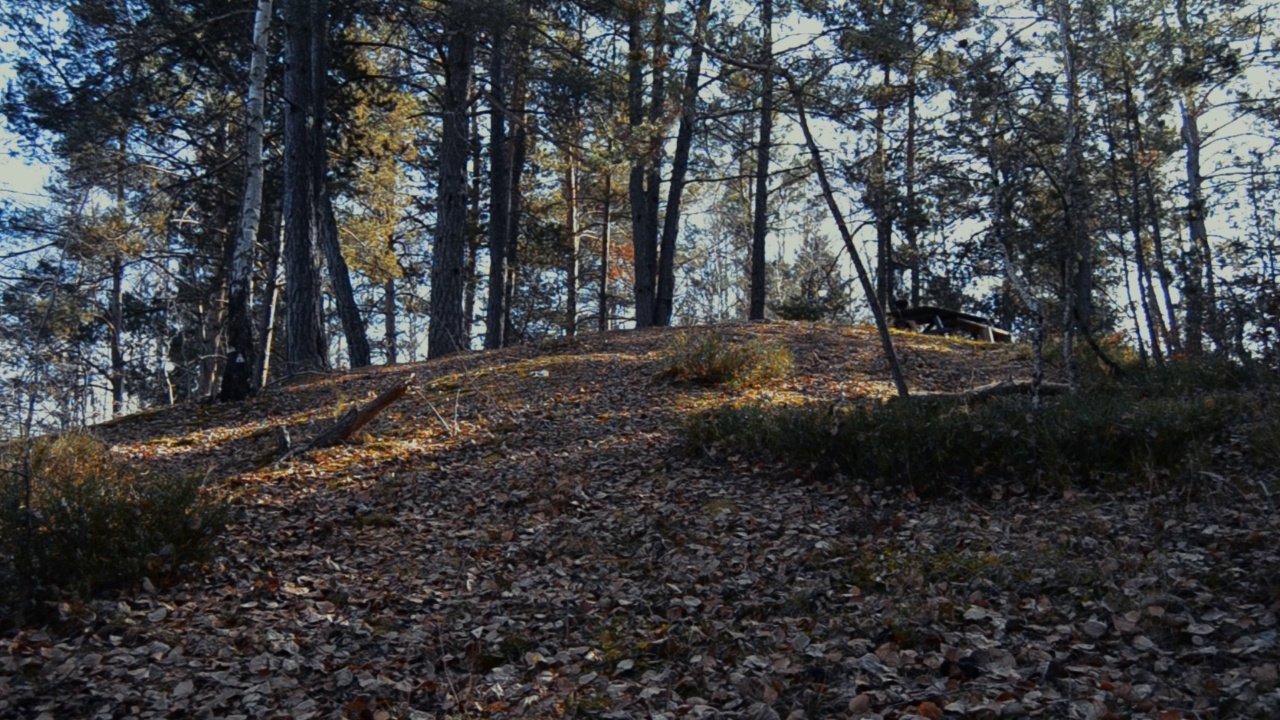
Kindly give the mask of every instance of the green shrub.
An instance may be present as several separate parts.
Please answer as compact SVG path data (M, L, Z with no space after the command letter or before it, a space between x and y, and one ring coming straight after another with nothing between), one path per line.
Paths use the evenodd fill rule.
M1248 454L1252 464L1261 469L1274 472L1280 465L1280 397L1273 395L1263 395L1259 401L1261 406L1255 413L1246 432Z
M666 344L662 351L658 376L675 382L702 385L732 384L743 387L756 385L785 376L791 371L792 355L785 347L777 343L752 340L745 342L735 342L718 333L699 333L681 332Z
M1049 400L1040 412L1033 412L1024 397L997 398L971 407L953 399L916 398L858 405L845 409L814 405L803 407L727 406L692 418L685 426L686 440L694 450L724 445L743 451L760 450L801 469L825 473L838 470L847 477L909 487L920 493L938 493L998 483L1020 482L1029 487L1157 485L1188 477L1211 462L1210 441L1240 417L1246 401L1239 395L1212 395L1199 398L1144 398L1126 393L1086 393Z
M0 480L0 575L8 575L0 592L0 601L11 610L41 595L57 590L88 598L100 591L129 585L145 577L173 571L186 562L203 558L210 538L220 530L226 519L226 503L206 496L197 477L154 474L120 463L100 441L82 433L35 441L26 464L13 454L3 459L6 470Z

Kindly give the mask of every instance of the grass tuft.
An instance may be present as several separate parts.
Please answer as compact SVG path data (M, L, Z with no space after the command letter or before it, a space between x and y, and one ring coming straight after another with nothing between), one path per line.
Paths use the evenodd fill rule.
M709 386L727 384L739 387L759 386L784 377L790 373L793 361L790 352L781 344L756 340L736 342L719 333L703 333L681 332L666 344L662 351L657 377L678 383Z

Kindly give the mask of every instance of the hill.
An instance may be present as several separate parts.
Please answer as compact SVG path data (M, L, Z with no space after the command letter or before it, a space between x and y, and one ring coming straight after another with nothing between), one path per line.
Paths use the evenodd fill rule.
M234 515L213 562L195 575L157 581L108 601L65 606L58 626L10 633L0 660L0 717L418 718L455 717L1055 717L1269 717L1277 715L1277 519L1265 490L1223 479L1208 492L1038 492L996 485L983 496L928 499L835 477L799 473L747 452L687 453L679 432L685 415L745 397L780 403L888 396L893 390L871 330L779 323L716 328L734 339L758 338L785 344L796 359L792 376L761 388L687 387L654 380L667 331L614 333L421 364L313 377L239 405L178 406L127 418L99 430L116 451L159 471L196 467L233 494ZM913 389L954 390L1026 375L1025 349L899 334L903 361ZM412 373L411 391L371 422L362 441L272 463L279 455L274 428L286 425L299 442Z

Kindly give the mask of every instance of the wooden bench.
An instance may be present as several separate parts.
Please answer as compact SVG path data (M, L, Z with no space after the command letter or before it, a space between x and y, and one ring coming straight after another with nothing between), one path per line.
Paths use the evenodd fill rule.
M902 329L909 329L927 334L946 335L963 335L975 340L997 343L1012 343L1012 337L1010 332L996 326L989 320L983 317L949 309L930 306L903 307L894 307L892 311L895 327Z

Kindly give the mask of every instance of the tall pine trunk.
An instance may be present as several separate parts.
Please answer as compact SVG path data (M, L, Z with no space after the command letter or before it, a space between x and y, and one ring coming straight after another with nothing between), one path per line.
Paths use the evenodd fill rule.
M316 76L323 77L323 69L315 68L313 33L323 26L324 0L290 0L287 7L285 96L286 106L284 175L286 302L287 332L286 359L288 375L325 369L328 364L323 332L319 256L316 248L320 222L316 206L315 169L318 161L314 156L319 149L316 137L322 119L314 102Z
M456 24L450 31L445 60L445 85L443 97L438 214L436 237L432 258L430 301L431 321L428 334L428 359L434 359L466 350L463 313L464 249L466 238L467 196L466 171L469 142L468 109L474 51L474 30Z
M529 42L525 33L517 52L512 81L513 88L510 119L515 125L515 134L508 133L507 154L510 170L510 190L509 226L506 243L506 273L502 320L503 346L510 345L515 339L512 311L518 280L518 242L522 212L521 185L529 142L526 111L527 81ZM522 12L526 18L530 11L530 0L524 0Z
M643 86L644 60L646 45L643 30L644 4L637 3L632 6L628 19L628 118L634 145L642 147L631 161L628 192L630 201L634 263L635 324L637 328L647 328L654 324L656 289L657 246L656 209L650 206L656 203L656 189L651 193L645 182L652 184L654 175L652 168L656 161L654 143L651 137L638 138L647 130L651 134L657 134L657 129L652 125L645 127L646 115ZM661 69L654 67L655 87L660 86ZM659 100L655 97L648 113L650 120Z

